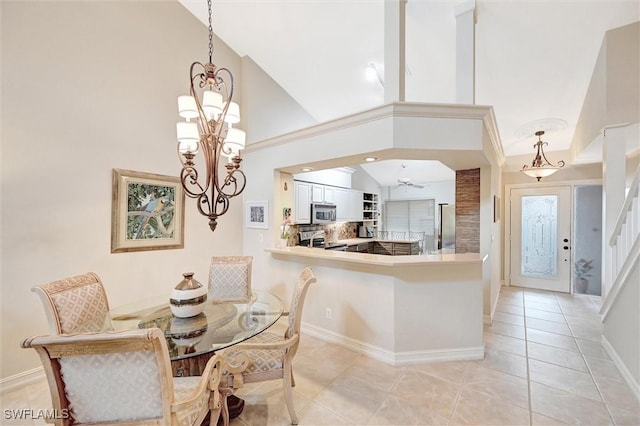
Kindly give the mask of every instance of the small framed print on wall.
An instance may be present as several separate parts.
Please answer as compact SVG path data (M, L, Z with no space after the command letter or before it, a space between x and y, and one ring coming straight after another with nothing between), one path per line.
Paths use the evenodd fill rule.
M246 204L246 224L247 228L268 229L268 201L248 201Z

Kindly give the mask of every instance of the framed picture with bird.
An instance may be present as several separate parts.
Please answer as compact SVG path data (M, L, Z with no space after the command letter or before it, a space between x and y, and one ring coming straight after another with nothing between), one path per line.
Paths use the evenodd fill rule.
M185 195L178 177L169 176L119 169L113 169L112 180L113 185L112 194L112 228L111 253L151 250L184 248L184 213Z

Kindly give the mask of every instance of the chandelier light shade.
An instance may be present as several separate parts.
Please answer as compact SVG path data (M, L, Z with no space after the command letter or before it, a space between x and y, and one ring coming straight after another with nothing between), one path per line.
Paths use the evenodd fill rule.
M177 123L178 156L182 165L180 180L186 195L197 200L198 211L209 218L210 231L215 231L218 217L225 214L229 210L230 199L242 193L246 184L246 176L240 168L241 159L240 152L245 146L246 135L244 131L231 126L240 122L240 109L238 104L232 101L233 95L233 74L226 68L218 68L212 61L213 48L212 3L208 0L209 34L209 59L208 63L194 62L190 68L190 95L178 96L178 114L185 120ZM201 174L196 167L196 154L201 160ZM222 162L227 172L222 172Z
M548 143L541 140L541 136L546 132L538 130L535 134L539 139L533 148L538 149L530 167L526 163L520 171L531 177L537 178L538 182L543 178L552 175L565 165L565 162L561 160L555 166L549 162L544 152L544 146L548 145Z

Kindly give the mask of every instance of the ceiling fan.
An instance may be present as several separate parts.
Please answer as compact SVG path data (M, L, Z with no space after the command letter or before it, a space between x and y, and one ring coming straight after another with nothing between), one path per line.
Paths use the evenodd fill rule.
M397 179L398 183L399 184L394 187L399 187L403 186L407 187L424 188L424 186L417 184L413 183L410 177L401 177ZM401 166L403 170L407 168L406 164L402 164Z
M418 184L414 184L411 180L410 178L406 177L402 178L397 178L398 184L396 187L405 186L409 186L417 188L424 188L424 186Z

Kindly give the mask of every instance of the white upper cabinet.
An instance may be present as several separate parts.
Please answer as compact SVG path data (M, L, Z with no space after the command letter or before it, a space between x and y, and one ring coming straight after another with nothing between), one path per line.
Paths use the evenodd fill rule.
M294 198L295 202L294 209L292 213L292 219L294 223L301 224L307 224L311 222L311 190L312 185L305 182L294 181Z
M350 220L351 209L350 190L342 188L333 188L334 202L336 206L336 220L339 222L346 222Z
M336 221L341 222L363 221L363 191L312 183L301 181L294 181L294 196L295 200L294 204L295 208L292 214L293 222L299 224L307 224L311 222L310 204L314 203L327 203L336 205Z
M349 190L349 221L363 221L362 199L363 201L363 191L355 190Z
M335 204L335 197L334 193L336 188L318 184L312 184L312 203L328 203Z

